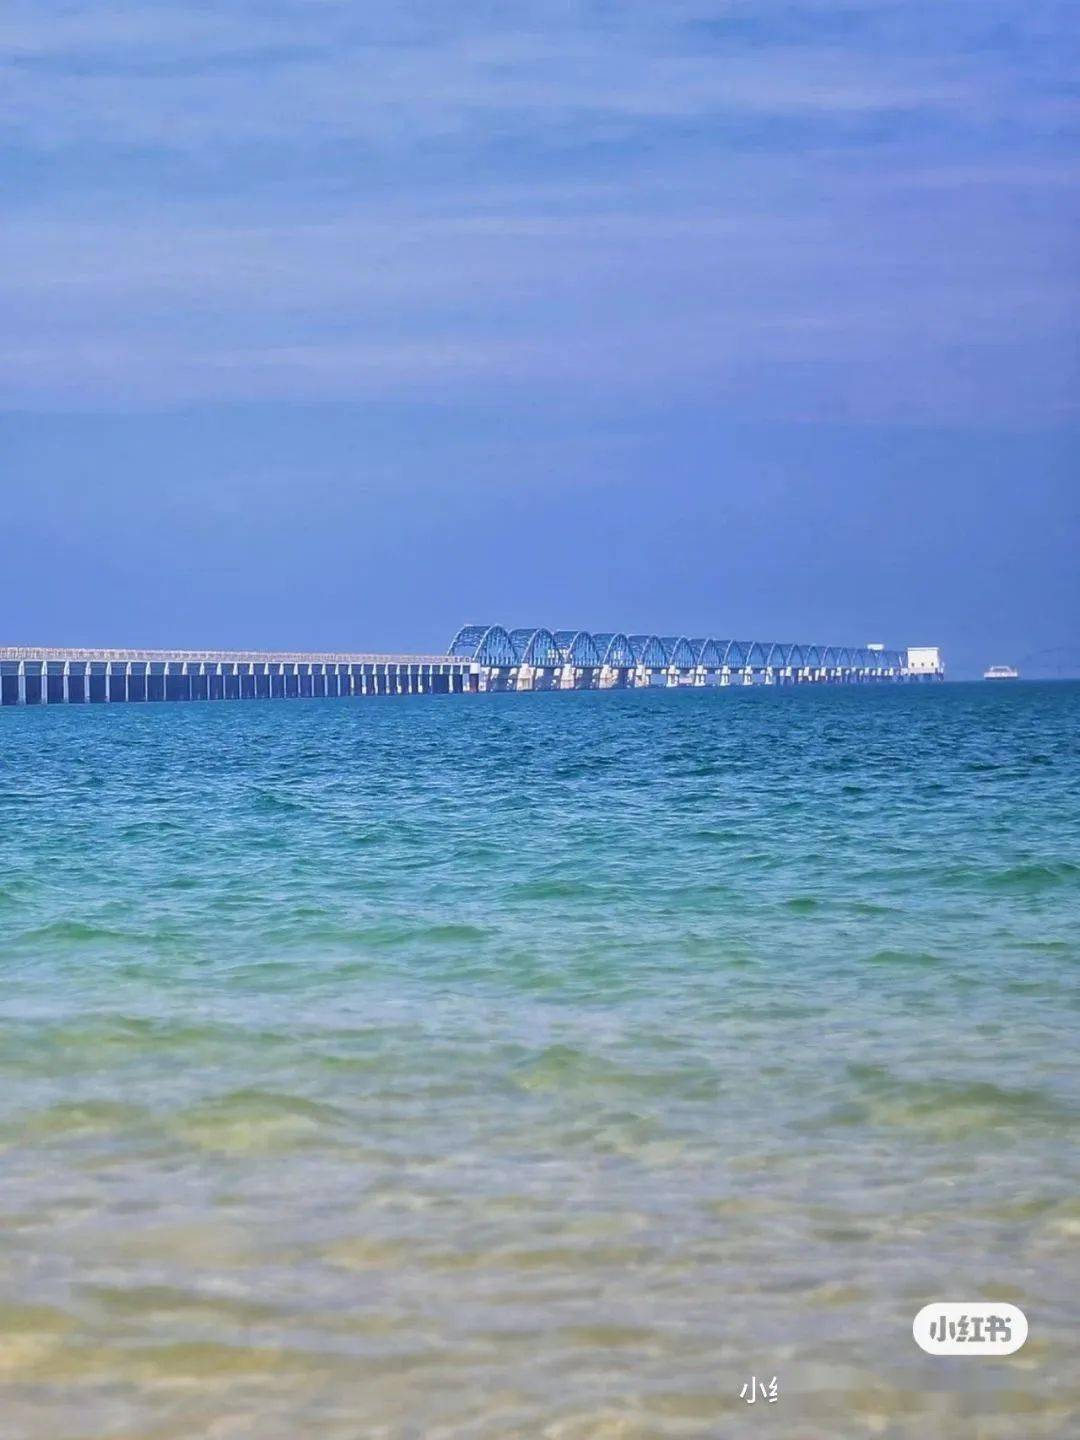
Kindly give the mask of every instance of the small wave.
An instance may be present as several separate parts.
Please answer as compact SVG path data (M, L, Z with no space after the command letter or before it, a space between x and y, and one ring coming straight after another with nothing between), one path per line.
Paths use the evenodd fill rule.
M148 1112L140 1107L117 1101L98 1100L81 1102L63 1102L19 1118L19 1138L24 1142L37 1140L102 1134L128 1130L146 1119Z
M129 943L136 938L125 932L107 927L77 920L56 920L29 931L23 931L19 937L23 944L33 944L38 942L83 943Z
M344 1118L344 1112L328 1103L268 1090L250 1088L233 1091L189 1108L175 1116L174 1126L182 1139L204 1150L235 1154L286 1150L312 1143L327 1144L328 1132L336 1128Z
M943 963L939 957L929 952L906 950L883 949L867 957L866 963L887 966L929 968Z
M848 1122L924 1129L948 1139L971 1131L1038 1122L1059 1124L1071 1120L1071 1110L1043 1089L1031 1087L1011 1089L992 1082L944 1079L910 1080L897 1077L883 1067L866 1064L848 1065L848 1071L862 1102L842 1107L842 1118Z
M306 813L307 807L302 803L273 791L257 790L253 797L254 803L252 808L258 813Z
M278 1312L273 1306L238 1297L167 1285L145 1285L113 1286L92 1284L80 1286L80 1293L109 1314L138 1319L171 1317L241 1325L274 1319Z
M524 882L512 887L511 892L512 898L533 900L586 898L592 894L592 886L579 880L563 880L552 879Z
M1080 879L1080 865L1067 861L1020 864L987 876L985 882L988 888L1007 892L1032 893L1065 884L1076 884Z
M962 890L974 888L995 893L1014 895L1031 895L1063 885L1074 885L1080 882L1080 864L1062 860L1016 864L999 870L983 870L968 866L957 866L929 873L930 883L938 888Z

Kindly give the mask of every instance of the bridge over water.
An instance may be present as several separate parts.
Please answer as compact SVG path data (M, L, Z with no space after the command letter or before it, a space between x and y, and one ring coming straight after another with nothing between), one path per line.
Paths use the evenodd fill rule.
M0 705L220 700L452 693L503 690L615 688L649 685L848 683L914 679L928 672L913 666L914 651L840 647L531 629L506 630L498 626L463 626L446 653L434 655L0 647Z
M507 629L498 625L468 625L457 631L448 653L479 666L482 688L518 689L555 688L609 688L658 684L700 686L742 684L860 683L942 677L943 670L937 651L888 649L882 646L855 647L786 642L536 628Z

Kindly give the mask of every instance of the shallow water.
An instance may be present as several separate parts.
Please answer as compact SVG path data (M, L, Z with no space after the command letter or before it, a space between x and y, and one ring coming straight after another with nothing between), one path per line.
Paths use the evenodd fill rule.
M538 695L0 710L0 1400L5 1440L436 1437L596 1440L717 1436L1059 1438L1075 1427L1075 1253L1080 1217L1072 1141L1079 1104L1076 971L1080 931L1080 685ZM1032 1338L1010 1360L932 1359L914 1348L910 1321L929 1299L1008 1299L1028 1312ZM749 1377L779 1378L780 1401L749 1408L738 1396Z

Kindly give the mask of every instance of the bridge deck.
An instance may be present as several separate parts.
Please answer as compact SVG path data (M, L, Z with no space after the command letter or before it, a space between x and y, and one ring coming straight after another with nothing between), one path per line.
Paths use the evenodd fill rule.
M0 648L0 661L65 662L100 663L104 662L246 664L380 664L449 664L459 668L464 662L447 654L320 652L277 652L212 650L80 648L18 646Z

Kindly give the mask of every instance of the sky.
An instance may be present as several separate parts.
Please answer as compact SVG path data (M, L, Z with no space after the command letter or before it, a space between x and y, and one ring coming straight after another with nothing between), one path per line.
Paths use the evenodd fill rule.
M0 643L441 650L464 621L839 643L940 644L955 675L1080 642L1080 83L1080 17L1072 0L520 0L422 0L8 0L0 13L0 491L7 535L0 562Z

